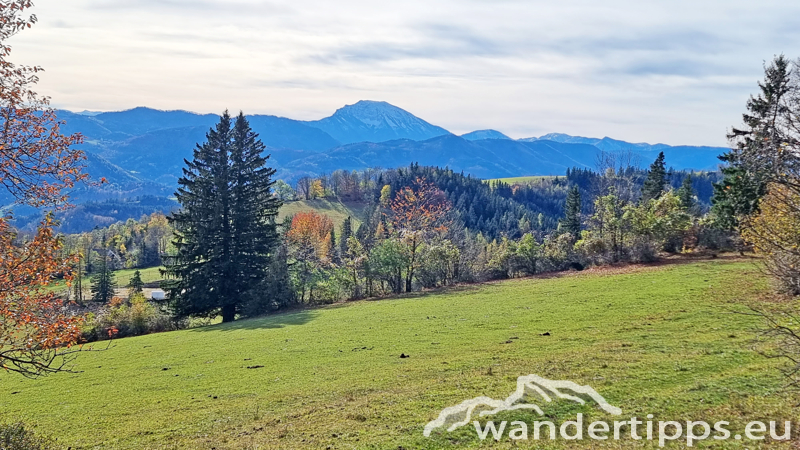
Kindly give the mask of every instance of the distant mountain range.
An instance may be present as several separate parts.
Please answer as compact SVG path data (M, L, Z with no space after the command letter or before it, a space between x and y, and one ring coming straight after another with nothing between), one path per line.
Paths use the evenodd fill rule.
M570 167L594 168L599 152L626 152L636 156L642 167L654 160L659 151L665 151L668 166L678 169L715 170L718 164L717 156L728 149L720 148L631 143L608 138L597 139L557 134L515 140L496 130L480 130L457 136L442 128L431 124L402 109L385 102L360 101L340 108L329 117L314 121L302 121L267 115L248 115L252 127L267 147L271 165L276 168L278 177L291 183L304 175L318 175L339 169L356 170L372 167L387 168L405 166L413 162L423 165L444 166L482 178L534 175L561 175ZM76 203L150 196L165 198L173 193L186 159L190 158L197 143L204 141L206 133L218 120L217 114L199 114L183 111L163 111L142 107L125 111L99 113L59 111L59 118L65 122L63 133L81 132L86 138L81 147L88 155L88 172L95 180L104 177L110 182L103 186L77 189L72 196Z

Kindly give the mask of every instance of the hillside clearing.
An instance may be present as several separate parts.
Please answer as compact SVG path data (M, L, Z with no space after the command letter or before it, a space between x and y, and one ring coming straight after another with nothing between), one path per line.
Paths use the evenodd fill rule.
M528 184L542 180L556 178L556 176L522 176L518 177L513 177L492 179L484 180L487 182L493 182L500 181L509 184Z
M377 301L361 301L214 326L117 340L108 351L82 354L74 367L80 372L27 381L11 374L0 377L0 407L6 420L19 419L38 424L41 432L60 435L60 441L75 448L294 448L513 448L512 441L480 442L471 428L424 438L421 430L443 408L480 395L503 398L513 391L518 375L533 374L590 385L628 416L652 413L665 420L732 420L733 426L754 418L778 420L789 413L789 403L777 394L782 383L774 363L747 349L756 322L750 317L730 313L731 303L756 298L766 290L766 281L752 262L715 260L627 270L620 273L599 272L540 279L521 279ZM567 417L577 409L554 405L555 418ZM602 418L601 413L588 407L577 411ZM714 442L724 448L739 448L736 442ZM551 448L575 448L560 441ZM511 415L533 420L528 412Z
M278 220L281 221L287 216L296 214L300 212L314 212L328 216L334 223L338 232L342 224L347 217L352 217L354 231L361 222L361 217L365 204L361 203L347 202L343 202L339 200L319 199L305 200L286 202L279 210Z

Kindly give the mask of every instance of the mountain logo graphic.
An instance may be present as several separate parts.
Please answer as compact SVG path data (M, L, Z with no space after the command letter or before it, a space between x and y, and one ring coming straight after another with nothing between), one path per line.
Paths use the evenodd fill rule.
M570 381L562 380L551 380L532 374L525 376L520 376L517 381L517 388L510 396L503 400L499 400L483 396L474 398L463 402L458 405L443 409L437 418L426 425L424 429L424 436L429 437L433 430L447 426L447 431L452 431L462 426L469 424L475 412L482 417L496 414L500 412L525 409L532 410L540 415L544 415L543 410L531 400L541 399L546 402L552 402L553 398L569 400L582 405L586 403L586 397L592 400L603 410L613 415L622 415L621 409L611 405L596 391L588 386L582 386Z

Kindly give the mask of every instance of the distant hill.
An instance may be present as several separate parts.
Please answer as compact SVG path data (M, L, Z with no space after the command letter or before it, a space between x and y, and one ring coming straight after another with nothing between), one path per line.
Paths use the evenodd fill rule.
M489 130L479 130L468 133L461 135L461 137L467 140L497 139L503 139L510 140L511 138L500 132L495 130L487 129Z
M363 142L381 142L400 139L425 140L438 136L450 134L447 130L429 123L401 109L386 102L370 101L363 100L339 109L331 116L320 120L305 122L311 126L323 130L343 144Z
M558 133L551 133L540 137L535 137L519 139L523 142L533 142L543 140L565 143L572 143L592 145L604 151L611 152L616 152L630 150L637 152L656 152L671 148L669 145L663 144L631 143L606 137L600 139L574 136ZM690 147L693 148L709 148L707 147ZM724 152L728 149L722 149Z
M337 169L356 170L372 167L392 168L404 166L411 162L417 162L421 165L446 167L482 178L498 178L525 175L563 175L570 167L595 168L598 154L598 146L580 143L565 143L545 140L527 141L517 141L505 139L485 139L471 141L455 135L446 135L423 141L399 140L380 143L357 143L343 146L295 160L280 168L280 175L289 180L297 176L323 174ZM676 169L715 170L719 162L716 156L726 149L698 147L667 147L663 148L669 166ZM636 150L640 166L645 167L657 157L657 150Z

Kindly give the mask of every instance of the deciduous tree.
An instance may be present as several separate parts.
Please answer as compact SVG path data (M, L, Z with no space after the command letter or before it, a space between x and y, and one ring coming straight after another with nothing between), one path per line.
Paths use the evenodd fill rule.
M769 193L761 200L758 214L746 217L743 223L743 237L752 245L757 253L763 256L767 270L780 284L781 290L794 295L800 294L800 195L783 185L774 184L769 187Z
M333 222L326 216L312 212L301 212L294 215L290 228L286 234L286 239L289 246L289 254L296 261L293 265L295 269L296 279L300 293L300 300L305 301L308 292L308 300L312 300L315 275L324 267L330 263L331 243L331 233L333 229Z
M408 186L398 191L390 205L393 224L398 233L407 253L407 266L405 272L405 292L411 292L414 273L418 265L417 252L428 234L445 231L448 225L447 214L450 210L451 206L444 193L422 178L417 178L413 186Z
M33 5L29 0L0 1L0 183L20 204L49 207L63 207L68 199L66 191L87 178L82 172L84 154L71 146L82 141L80 135L63 136L54 110L49 107L49 99L33 92L41 67L16 66L8 60L11 50L7 39L37 22L35 16L25 17L25 11ZM32 239L20 242L7 217L0 218L0 325L0 367L29 376L37 376L63 369L79 337L82 318L64 314L62 301L46 288L58 278L72 279L72 268L76 261L74 257L62 255L62 240L53 233L54 219L49 215L39 223L38 231Z

